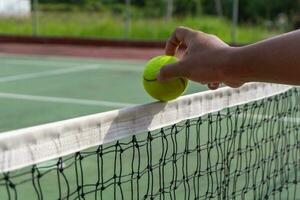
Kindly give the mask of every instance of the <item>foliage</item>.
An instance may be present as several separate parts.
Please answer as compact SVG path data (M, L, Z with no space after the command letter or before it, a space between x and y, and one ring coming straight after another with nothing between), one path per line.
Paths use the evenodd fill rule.
M169 0L173 2L173 20L166 21L167 0L38 0L39 4L40 32L45 35L60 35L86 37L104 37L121 38L126 35L131 39L165 39L176 26L180 25L184 25L204 31L216 34L227 41L230 41L230 35L232 8L233 0L219 0L225 17L221 18L216 17L216 5L217 0ZM287 22L295 21L295 24L300 22L300 17L296 18L299 9L300 0L239 0L239 21L242 23L238 30L238 41L242 43L252 42L269 36L273 34L275 30L285 31L289 28L291 24L286 24L282 26L272 23L272 21L276 21L279 15L283 13L287 16ZM24 24L17 25L17 29L23 29L20 32L26 33L30 31L29 22L25 20ZM130 16L130 33L124 33L125 20L128 23L128 13ZM0 20L0 30L6 31L10 31L12 26L2 25ZM124 2L130 2L129 8ZM47 17L52 16L53 18Z
M300 2L297 0L239 0L239 17L242 21L255 22L259 21L260 19L264 19L273 20L277 18L279 14L283 13L290 17L299 11L300 7L299 6ZM214 1L210 0L203 0L203 4L204 12L208 14L215 14L215 8ZM231 17L232 13L232 6L233 0L222 0L222 7L226 17Z
M77 37L106 38L121 39L126 37L125 31L124 16L110 11L96 12L84 12L80 11L66 12L50 12L44 11L38 13L39 19L38 34L44 36L62 36ZM230 34L231 28L229 20L219 18L212 16L203 16L189 17L176 17L171 20L167 21L162 18L152 18L134 17L131 19L129 32L127 36L128 39L164 40L167 39L176 26L181 25L188 26L192 28L215 34L227 42L231 42ZM11 18L0 18L0 34L11 34L32 35L32 18L17 19ZM272 32L260 26L253 26L243 25L238 28L238 42L243 43L248 43L260 40L264 38L269 37L279 32Z
M299 12L300 8L299 3L300 5L300 0L239 0L239 9L240 7L239 15L240 19L244 21L252 22L256 22L262 19L266 19L271 20L277 18L279 13L283 13L290 17L294 15ZM174 15L180 16L184 15L195 16L201 14L216 14L215 3L217 2L214 0L173 0L174 8ZM67 4L70 6L79 5L80 8L83 9L95 11L103 9L102 7L113 8L117 5L124 5L126 0L39 0L39 4ZM131 6L135 7L142 8L145 16L155 17L164 16L166 8L166 4L167 0L130 0ZM231 18L233 0L221 0L224 15Z

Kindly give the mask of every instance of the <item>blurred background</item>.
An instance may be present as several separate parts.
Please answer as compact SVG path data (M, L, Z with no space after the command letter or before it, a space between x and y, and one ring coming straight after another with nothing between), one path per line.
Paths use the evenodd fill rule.
M300 24L300 0L190 0L0 0L0 35L56 36L90 38L99 38L137 40L165 40L176 26L181 25L186 26L215 34L227 42L244 44L253 42L287 31L299 28Z

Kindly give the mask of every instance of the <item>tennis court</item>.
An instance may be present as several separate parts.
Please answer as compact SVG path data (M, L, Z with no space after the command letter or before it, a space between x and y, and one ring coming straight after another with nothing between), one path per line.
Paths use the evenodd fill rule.
M0 99L1 107L0 122L1 132L57 121L90 114L102 112L154 101L147 95L143 89L141 80L144 63L143 61L84 59L56 57L34 56L0 55L1 68L0 87ZM47 187L43 192L49 194L44 199L57 199L57 178L52 174L52 178L46 180L41 184ZM85 179L93 182L96 170L95 159L87 159L90 161L85 161L85 171L90 173L85 174ZM29 199L33 196L40 198L34 191L30 183L19 188L22 199ZM42 172L56 167L57 160L41 163L38 167ZM186 93L190 93L207 89L203 86L191 83ZM71 185L76 183L76 171L70 171L68 175ZM104 199L113 197L113 190L107 190L104 196ZM105 174L112 174L114 169L110 166L105 166ZM6 194L0 198L9 198ZM146 186L146 181L141 182ZM107 159L113 159L112 155ZM22 170L16 172L22 174ZM92 169L87 166L93 166Z
M1 106L0 127L1 132L57 121L90 114L102 112L154 101L147 95L143 89L141 80L144 63L143 61L114 60L96 59L37 56L3 55L0 55L1 70L0 85L0 102ZM47 179L42 185L47 187L42 191L48 194L44 199L56 199L58 195L57 186L57 177L53 175L53 178ZM26 184L19 188L22 199L29 199L33 196L40 198L34 191L31 184ZM89 159L85 164L87 165L85 170L92 172L85 175L85 179L91 181L95 178L94 172L88 166L92 166L95 171L95 159ZM42 163L37 167L42 171L46 171L56 166L57 160ZM203 86L191 83L186 93L190 93L207 89ZM68 173L71 185L76 182L76 174L74 170ZM104 199L112 198L113 191L111 190L104 194ZM111 166L105 166L105 172L110 175L113 171ZM8 195L1 195L1 198L7 199ZM113 160L113 155L108 158ZM146 159L146 152L143 153ZM142 185L146 186L146 181ZM2 190L1 194L6 194Z
M84 116L79 118L14 132L7 132L0 136L1 150L0 164L2 173L0 179L0 199L163 199L295 199L298 195L300 178L298 174L300 153L298 130L300 126L299 89L288 86L265 84L250 84L238 89L223 88L219 90L202 93L196 93L207 88L191 82L186 94L192 94L168 103L148 103L153 101L143 90L141 82L144 61L140 61L75 58L40 56L17 56L1 54L0 101L1 108L0 127L1 132Z
M0 55L1 70L0 85L0 102L1 106L0 127L1 132L18 128L22 128L34 125L51 122L74 117L116 109L137 104L142 104L154 101L146 93L143 89L141 80L144 63L143 61L113 60L77 58L26 56ZM190 84L186 94L205 90L205 86Z

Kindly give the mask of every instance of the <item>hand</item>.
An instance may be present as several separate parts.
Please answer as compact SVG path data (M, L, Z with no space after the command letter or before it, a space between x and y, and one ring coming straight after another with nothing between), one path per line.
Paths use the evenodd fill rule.
M238 87L242 85L242 83L238 81L234 80L227 80L223 73L223 69L225 65L227 57L230 53L233 48L228 45L221 40L217 37L213 35L206 34L202 32L183 27L178 27L167 42L165 51L166 55L175 55L178 48L182 44L186 46L186 50L184 55L182 59L177 63L164 66L160 71L157 77L158 81L165 81L177 77L182 77L204 84L208 84L209 89L217 89L221 82L232 87Z

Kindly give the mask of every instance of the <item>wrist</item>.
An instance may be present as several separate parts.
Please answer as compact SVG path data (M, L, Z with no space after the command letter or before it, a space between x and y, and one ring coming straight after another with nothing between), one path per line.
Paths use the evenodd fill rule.
M221 63L221 78L222 82L226 83L243 83L251 81L249 79L250 71L247 66L247 62L243 57L243 48L245 47L227 47L224 53L223 60Z

